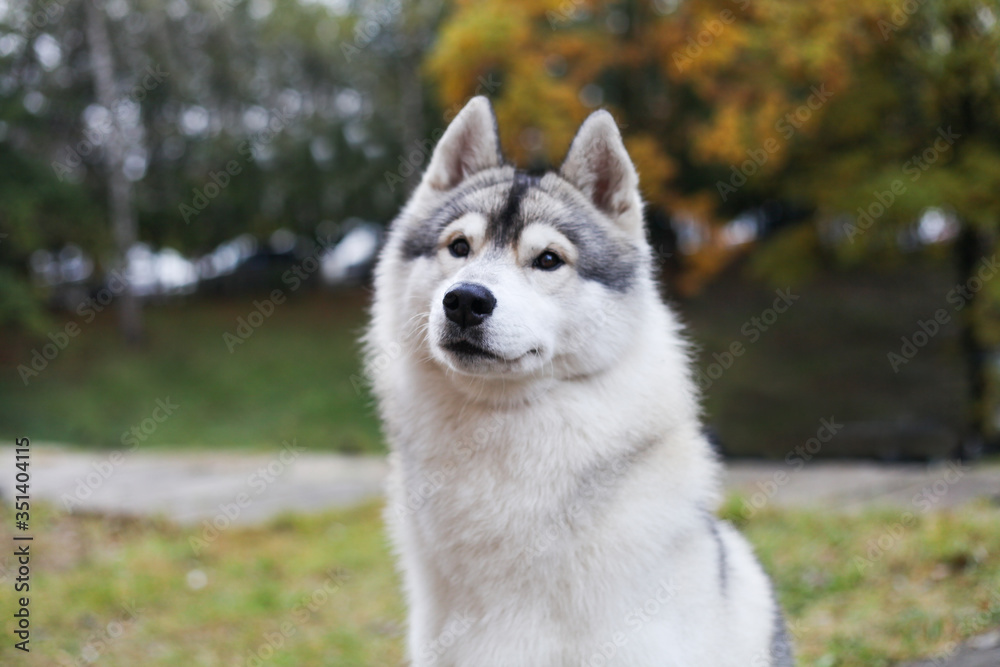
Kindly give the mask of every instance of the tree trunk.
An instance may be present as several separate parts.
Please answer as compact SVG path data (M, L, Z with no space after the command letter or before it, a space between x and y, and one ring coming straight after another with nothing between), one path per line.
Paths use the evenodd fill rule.
M403 150L404 157L410 154L419 144L420 139L426 136L424 130L422 85L418 74L408 65L402 65L400 80L401 96L400 103ZM413 191L418 183L420 175L429 163L430 155L427 154L423 164L412 170L405 180L406 189L408 193Z
M405 25L400 28L400 33L405 35L402 56L397 59L398 68L397 72L399 87L399 101L401 137L404 157L419 147L422 139L426 138L427 134L423 112L424 104L422 83L418 65L421 61L421 47L418 43L419 37L407 34ZM423 171L429 165L430 156L428 152L422 162L405 177L405 191L410 194L416 187Z
M124 272L128 251L137 241L137 226L132 203L132 185L125 175L123 167L126 150L126 139L115 114L116 95L114 58L100 0L83 0L86 17L86 30L92 74L98 103L111 113L111 125L105 144L104 159L109 195L109 205L113 236L118 251L119 267ZM140 341L142 334L141 305L126 277L123 292L118 297L117 309L120 331L126 341L131 344Z
M974 457L982 453L991 431L988 425L990 410L987 402L988 392L988 374L987 351L977 336L973 305L978 297L976 293L970 291L970 297L963 309L961 327L960 342L970 390L970 402L967 414L966 434L963 446L963 455ZM989 246L978 231L964 222L954 247L956 256L959 279L964 285L974 275L984 258L989 256Z

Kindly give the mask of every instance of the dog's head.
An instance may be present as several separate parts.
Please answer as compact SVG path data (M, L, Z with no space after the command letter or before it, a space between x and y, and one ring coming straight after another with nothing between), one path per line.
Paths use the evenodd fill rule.
M592 114L581 126L558 173L528 174L504 163L491 107L484 97L472 99L449 126L436 147L420 185L394 225L377 274L375 326L393 330L412 355L458 374L509 379L544 374L563 378L596 372L614 361L631 344L653 285L649 275L650 253L645 237L637 176L612 116L603 110Z

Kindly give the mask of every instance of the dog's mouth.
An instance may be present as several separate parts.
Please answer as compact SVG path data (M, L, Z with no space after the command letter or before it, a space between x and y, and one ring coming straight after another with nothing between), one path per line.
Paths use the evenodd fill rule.
M451 353L459 364L464 367L482 368L484 363L490 367L500 364L504 366L513 366L529 357L541 355L541 350L537 347L515 357L509 357L491 350L479 344L463 339L446 341L441 343L441 348Z
M444 342L443 347L461 358L468 359L488 359L497 360L504 359L501 356L466 340Z

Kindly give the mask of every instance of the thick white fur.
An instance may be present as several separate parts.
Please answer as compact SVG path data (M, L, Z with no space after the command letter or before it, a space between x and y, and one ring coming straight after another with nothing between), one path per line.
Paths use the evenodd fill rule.
M773 664L769 651L776 610L770 586L746 541L724 523L713 536L711 515L718 498L718 464L700 431L699 404L678 322L662 301L645 265L625 294L575 275L570 246L566 265L550 273L530 269L530 258L542 248L573 245L543 223L525 230L519 248L502 255L479 248L484 219L472 213L451 224L443 235L466 234L474 252L460 260L448 255L445 237L436 256L405 260L399 250L406 230L423 222L456 185L484 170L502 170L489 102L477 97L462 111L441 139L425 178L395 223L377 271L372 323L366 339L370 373L391 448L392 471L386 517L402 571L409 607L408 655L416 667L519 667L615 665L635 667L765 667ZM611 116L599 111L584 124L560 173L548 185L579 189L579 205L597 209L608 237L632 243L648 257L636 177ZM496 294L498 305L488 324L495 349L512 362L465 365L438 346L443 292L462 279L483 283ZM523 205L543 212L556 203L530 194ZM718 539L725 543L725 584L721 584Z

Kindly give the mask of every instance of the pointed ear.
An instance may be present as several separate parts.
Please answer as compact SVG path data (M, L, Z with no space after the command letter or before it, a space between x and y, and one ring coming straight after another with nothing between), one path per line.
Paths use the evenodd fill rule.
M638 175L627 153L617 126L611 114L602 109L591 114L583 123L576 135L560 170L561 176L575 186L600 210L613 219L628 227L642 226L642 204L638 189Z
M503 164L494 114L487 97L477 96L470 100L450 124L435 148L428 168L422 181L438 191L452 189L474 173Z

